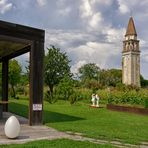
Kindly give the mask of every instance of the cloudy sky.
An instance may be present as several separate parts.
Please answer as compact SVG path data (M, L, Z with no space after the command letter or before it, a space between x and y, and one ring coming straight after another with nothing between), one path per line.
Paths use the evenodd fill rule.
M71 61L71 68L72 72L76 73L78 68L84 64L92 62L97 64L101 68L121 68L121 60L122 44L123 38L125 34L126 29L129 18L132 15L134 19L138 37L140 41L141 59L141 72L144 77L148 79L148 28L147 30L148 22L148 0L26 0L22 1L18 0L0 0L0 20L2 20L34 27L44 29L46 34L45 35L45 50L52 44L61 49L61 51L67 52L68 56ZM23 57L19 58L21 63L25 62L28 55L24 55Z

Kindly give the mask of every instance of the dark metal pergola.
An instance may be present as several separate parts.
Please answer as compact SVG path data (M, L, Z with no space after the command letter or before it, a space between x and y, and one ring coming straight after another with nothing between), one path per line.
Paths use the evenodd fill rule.
M8 76L9 60L16 57L28 52L30 52L30 73L29 80L30 78L30 83L29 88L30 86L29 109L29 125L35 125L42 124L43 99L43 67L44 47L44 34L45 34L44 30L42 30L25 26L6 22L2 21L0 21L0 62L2 62L2 101L8 101ZM3 110L7 112L8 110L8 104L4 104L3 106Z

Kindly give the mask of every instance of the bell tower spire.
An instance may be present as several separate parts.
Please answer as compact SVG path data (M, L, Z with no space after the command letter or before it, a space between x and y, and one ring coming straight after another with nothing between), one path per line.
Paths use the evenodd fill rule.
M125 36L132 35L138 36L137 35L135 27L134 22L132 17L130 17L127 28Z
M139 40L137 40L137 33L135 27L134 21L132 17L130 17L127 28L124 41L123 42L122 60L122 83L126 84L127 85L131 85L135 86L140 87L140 57L139 44Z

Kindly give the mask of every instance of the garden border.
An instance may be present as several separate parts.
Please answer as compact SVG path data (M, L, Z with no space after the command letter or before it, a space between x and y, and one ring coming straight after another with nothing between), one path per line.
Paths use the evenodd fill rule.
M107 106L107 109L115 111L125 112L136 113L137 114L148 115L148 109L146 108L142 108L132 107L126 106L122 106L111 104L107 104L106 108Z

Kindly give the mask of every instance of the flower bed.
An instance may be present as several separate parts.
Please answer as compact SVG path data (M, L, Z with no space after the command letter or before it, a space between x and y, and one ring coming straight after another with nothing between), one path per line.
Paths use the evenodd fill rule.
M123 106L111 104L107 104L107 109L116 111L127 112L135 113L144 115L148 115L148 109L146 108L131 107L127 106Z

